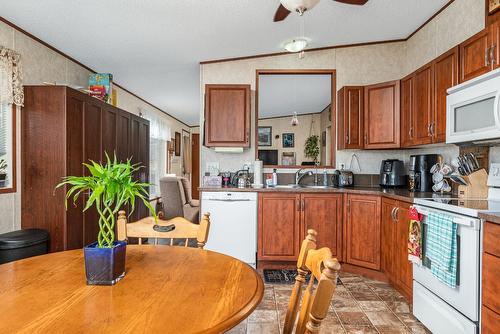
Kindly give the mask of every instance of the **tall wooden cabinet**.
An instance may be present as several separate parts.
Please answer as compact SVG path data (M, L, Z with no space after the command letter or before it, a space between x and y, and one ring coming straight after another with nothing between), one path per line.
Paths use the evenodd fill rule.
M369 149L377 149L400 148L400 84L399 80L364 87L364 148Z
M64 189L54 190L55 186L67 175L83 175L87 173L81 164L89 160L104 161L106 152L112 157L115 151L120 161L132 156L132 162L146 166L135 176L138 180L149 182L149 121L112 106L65 86L25 86L25 105L21 114L22 152L21 158L22 180L22 228L42 228L48 230L50 235L50 251L58 251L77 248L96 240L98 228L98 217L96 212L92 209L82 213L83 204L89 194L83 194L75 206L69 203L67 212L64 206ZM136 210L131 220L148 215L146 208L140 203L136 203Z
M380 223L381 211L381 196L350 194L346 195L344 227L345 239L345 245L344 249L345 253L345 262L351 264L375 270L380 270L381 256L381 227Z
M219 85L207 84L205 87L205 140L204 145L208 147L250 147L250 114L251 116L250 101L251 97L250 90L250 85Z
M363 86L346 86L339 90L338 95L338 149L362 149L364 146L364 127L363 112L364 106L363 102L364 98L364 90Z

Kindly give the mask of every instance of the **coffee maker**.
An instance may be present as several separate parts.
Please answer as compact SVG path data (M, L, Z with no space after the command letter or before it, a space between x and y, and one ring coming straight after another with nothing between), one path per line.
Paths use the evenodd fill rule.
M432 192L432 187L433 183L432 178L432 174L430 170L432 166L441 161L442 157L438 154L426 154L424 155L411 155L409 165L409 178L408 183L410 191L421 192Z
M385 187L397 187L406 186L406 175L403 161L395 159L389 159L387 160L383 160L381 164L380 171L380 177L379 182L380 186Z

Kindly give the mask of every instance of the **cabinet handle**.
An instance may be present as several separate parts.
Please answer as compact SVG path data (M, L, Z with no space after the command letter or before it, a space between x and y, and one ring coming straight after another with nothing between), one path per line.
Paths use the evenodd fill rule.
M350 144L349 139L349 135L346 135L346 136L345 140L347 144Z
M485 66L488 66L489 64L489 52L491 48L489 48L485 50L484 60L485 64Z
M396 207L393 207L392 211L391 212L391 217L394 222L395 219L395 211Z
M395 214L394 212L395 218L394 222L395 221L396 223L399 219L398 215L399 211L399 207L396 207L395 210Z
M409 138L412 139L413 139L413 127L410 127L410 129L408 133L409 134Z
M304 211L305 211L305 201L306 200L302 199L301 204L301 210Z
M496 61L495 56L494 49L495 51L496 45L497 44L493 44L489 50L490 50L490 60L492 65L494 65Z
M427 128L428 132L428 136L432 137L431 127L431 123L429 123Z
M431 136L434 137L435 135L435 123L433 122L431 122L430 126Z

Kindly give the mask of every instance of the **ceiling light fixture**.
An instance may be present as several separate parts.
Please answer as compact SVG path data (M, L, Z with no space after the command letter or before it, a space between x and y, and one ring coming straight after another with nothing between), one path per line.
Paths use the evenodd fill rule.
M315 6L319 1L320 0L280 0L281 4L287 9L292 12L298 12L300 16L301 15L307 10Z
M306 39L302 38L296 38L298 39L294 39L285 43L284 47L286 51L293 53L300 52L304 50L307 47L308 43Z
M294 114L291 120L290 124L293 126L297 126L299 123L298 117L297 116L297 112L294 112Z

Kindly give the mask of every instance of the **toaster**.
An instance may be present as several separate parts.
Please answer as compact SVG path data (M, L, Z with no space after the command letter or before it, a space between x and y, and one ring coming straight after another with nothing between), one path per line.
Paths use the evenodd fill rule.
M349 187L354 185L354 175L352 171L342 169L340 170L336 170L333 175L332 178L332 184L337 187Z

